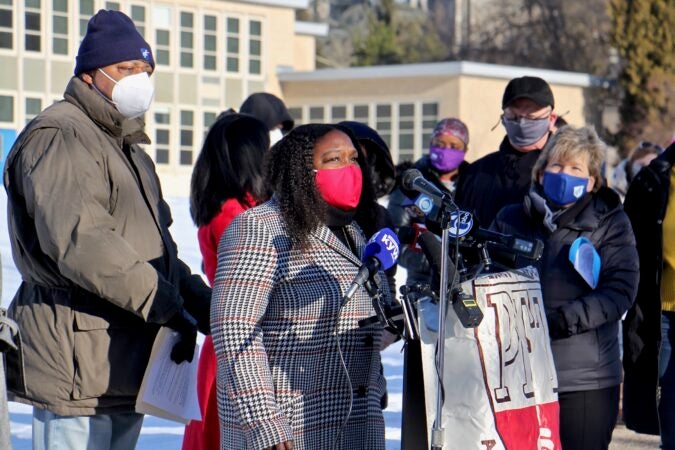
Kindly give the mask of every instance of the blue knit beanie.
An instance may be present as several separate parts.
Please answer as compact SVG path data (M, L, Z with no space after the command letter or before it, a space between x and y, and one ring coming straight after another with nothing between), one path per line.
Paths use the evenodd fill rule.
M111 10L100 10L89 20L86 34L80 45L76 59L75 75L100 68L123 61L136 60L146 60L154 70L155 64L150 46L139 33L131 19L122 12Z

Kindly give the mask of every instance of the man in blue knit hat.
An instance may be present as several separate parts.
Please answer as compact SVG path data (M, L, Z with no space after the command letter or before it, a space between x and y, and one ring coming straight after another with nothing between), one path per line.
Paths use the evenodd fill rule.
M143 416L135 412L136 398L156 333L162 324L179 332L179 341L170 354L174 362L192 361L197 330L208 333L210 290L177 256L177 248L168 230L172 216L163 198L152 160L138 144L149 144L141 117L149 109L154 92L150 77L155 66L151 48L138 32L130 19L121 12L102 10L92 17L78 52L74 77L69 81L63 100L42 111L21 133L8 156L3 179L8 196L8 222L14 260L23 280L9 307L9 315L20 325L20 348L6 355L10 399L33 406L33 449L134 449L140 432Z

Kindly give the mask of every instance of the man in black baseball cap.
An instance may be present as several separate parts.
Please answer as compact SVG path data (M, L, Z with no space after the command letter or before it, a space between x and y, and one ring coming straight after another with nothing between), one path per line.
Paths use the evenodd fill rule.
M510 105L515 101L522 98L528 99L541 106L549 106L554 107L554 101L553 94L548 83L539 77L523 76L523 77L512 79L507 85L502 98L502 110Z
M460 177L455 195L456 202L464 209L474 212L479 223L486 227L490 225L500 209L507 204L521 202L529 190L532 170L534 164L553 131L557 115L553 112L554 100L552 90L546 81L538 77L524 76L509 80L502 98L502 111L501 122L507 132L498 150L481 158L469 165Z

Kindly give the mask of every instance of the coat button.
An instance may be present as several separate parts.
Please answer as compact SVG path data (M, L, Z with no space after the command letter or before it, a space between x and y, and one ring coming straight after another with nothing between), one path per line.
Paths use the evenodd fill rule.
M374 339L372 335L368 335L363 338L363 341L366 347L372 347L374 343Z
M364 385L360 385L357 390L357 395L362 398L366 396L367 390L367 389Z

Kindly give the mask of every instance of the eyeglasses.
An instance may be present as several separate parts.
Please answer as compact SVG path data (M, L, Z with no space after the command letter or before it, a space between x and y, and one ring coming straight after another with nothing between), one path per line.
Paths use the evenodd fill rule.
M544 115L527 114L520 115L512 111L508 108L503 111L502 117L506 120L514 122L518 122L522 119L533 120L537 120L548 119L552 112L552 108L547 107L543 114ZM540 114L542 112L536 111Z
M530 120L539 120L548 119L550 116L550 112L543 116L539 116L527 115L503 114L502 117L506 120L514 122L518 122L523 119Z

